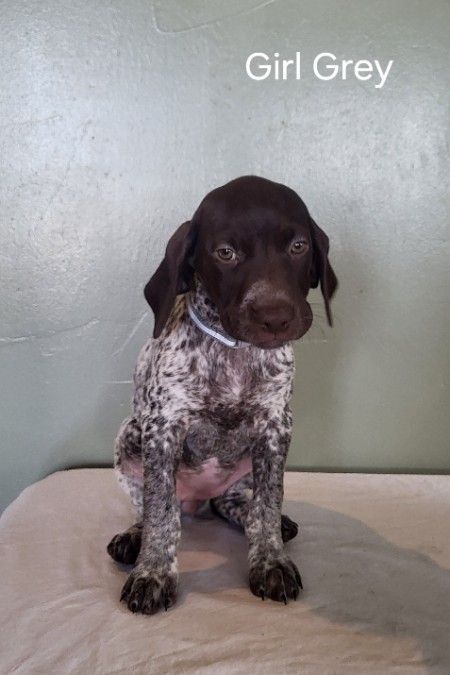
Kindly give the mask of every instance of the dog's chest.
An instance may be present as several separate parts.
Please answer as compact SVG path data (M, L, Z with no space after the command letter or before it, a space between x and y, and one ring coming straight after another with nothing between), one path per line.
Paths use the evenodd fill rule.
M182 461L177 474L177 492L182 502L183 510L194 511L200 500L222 494L233 483L251 470L251 444L256 435L255 422L255 415L258 405L252 383L253 379L245 365L240 371L228 368L228 363L218 363L212 367L205 382L201 409L189 428L183 448Z
M205 355L200 377L203 396L204 409L208 411L210 418L229 428L235 428L245 420L251 422L279 404L280 400L289 395L293 374L293 354L289 345L282 349L270 351L241 349L224 351L219 349L216 354Z
M215 421L206 416L202 416L191 424L186 437L183 450L183 461L190 466L197 466L207 459L215 458L221 466L230 466L250 451L250 444L254 434L254 430L246 420L241 421L238 425L228 429L222 422Z
M257 364L248 361L239 354L226 355L226 358L213 360L201 385L202 397L200 409L188 432L185 445L184 460L196 466L207 458L216 458L221 466L230 466L248 453L252 440L259 434L261 424L264 420L264 411L267 406L266 383Z
M242 409L242 405L244 401L256 406L261 406L262 393L267 385L267 379L264 372L262 361L244 349L233 350L232 349L215 349L210 353L203 353L197 374L200 377L203 389L203 398L207 408L216 415L220 415L222 410L225 423L227 417L231 418Z

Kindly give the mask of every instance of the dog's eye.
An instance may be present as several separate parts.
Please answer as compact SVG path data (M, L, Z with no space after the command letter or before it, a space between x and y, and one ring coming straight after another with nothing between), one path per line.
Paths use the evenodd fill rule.
M236 258L236 254L234 250L232 248L228 247L222 247L220 248L219 248L215 251L216 255L221 261L226 262L231 262L235 260Z
M290 249L290 253L294 255L298 255L304 253L307 249L307 243L301 240L297 240L292 243Z

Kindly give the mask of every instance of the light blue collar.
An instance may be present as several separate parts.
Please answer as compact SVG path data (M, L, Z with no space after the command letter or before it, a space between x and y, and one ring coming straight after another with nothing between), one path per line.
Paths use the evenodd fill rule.
M188 293L186 300L188 312L190 317L197 327L204 333L220 342L228 347L235 348L250 346L250 343L238 340L230 336L226 333L210 326L205 323L204 322L195 311L191 303L191 299Z

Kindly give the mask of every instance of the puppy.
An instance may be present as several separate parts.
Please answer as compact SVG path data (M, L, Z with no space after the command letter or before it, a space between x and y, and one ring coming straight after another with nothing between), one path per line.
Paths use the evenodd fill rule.
M292 343L309 331L313 317L307 298L309 290L320 283L328 322L332 325L330 302L338 283L328 258L329 239L314 221L299 196L286 186L255 176L244 176L212 191L204 198L191 220L182 224L169 240L164 258L145 288L145 296L155 315L154 334L140 352L134 378L133 412L121 425L115 444L115 468L119 481L130 496L140 520L125 532L114 536L107 550L116 561L136 564L123 589L121 598L131 611L151 614L174 603L177 589L177 547L180 536L180 507L192 514L208 498L214 511L245 530L249 548L249 586L254 595L284 602L297 598L303 583L295 563L285 554L283 543L297 534L297 525L281 514L284 470L291 436L292 416L289 404L293 386L294 362Z

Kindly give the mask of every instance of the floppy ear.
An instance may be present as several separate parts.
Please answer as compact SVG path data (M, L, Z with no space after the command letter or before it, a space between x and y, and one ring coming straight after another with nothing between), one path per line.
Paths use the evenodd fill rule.
M323 296L328 323L332 327L333 321L330 306L330 301L336 291L338 284L336 276L328 260L329 244L329 238L310 216L312 238L313 244L313 261L311 271L311 288L317 287L320 281L321 292Z
M159 337L168 319L174 304L176 296L189 290L192 284L193 276L193 269L189 260L195 243L194 238L194 228L190 220L180 226L172 236L167 245L164 258L151 278L145 286L144 293L146 299L153 311L155 318L153 337Z

